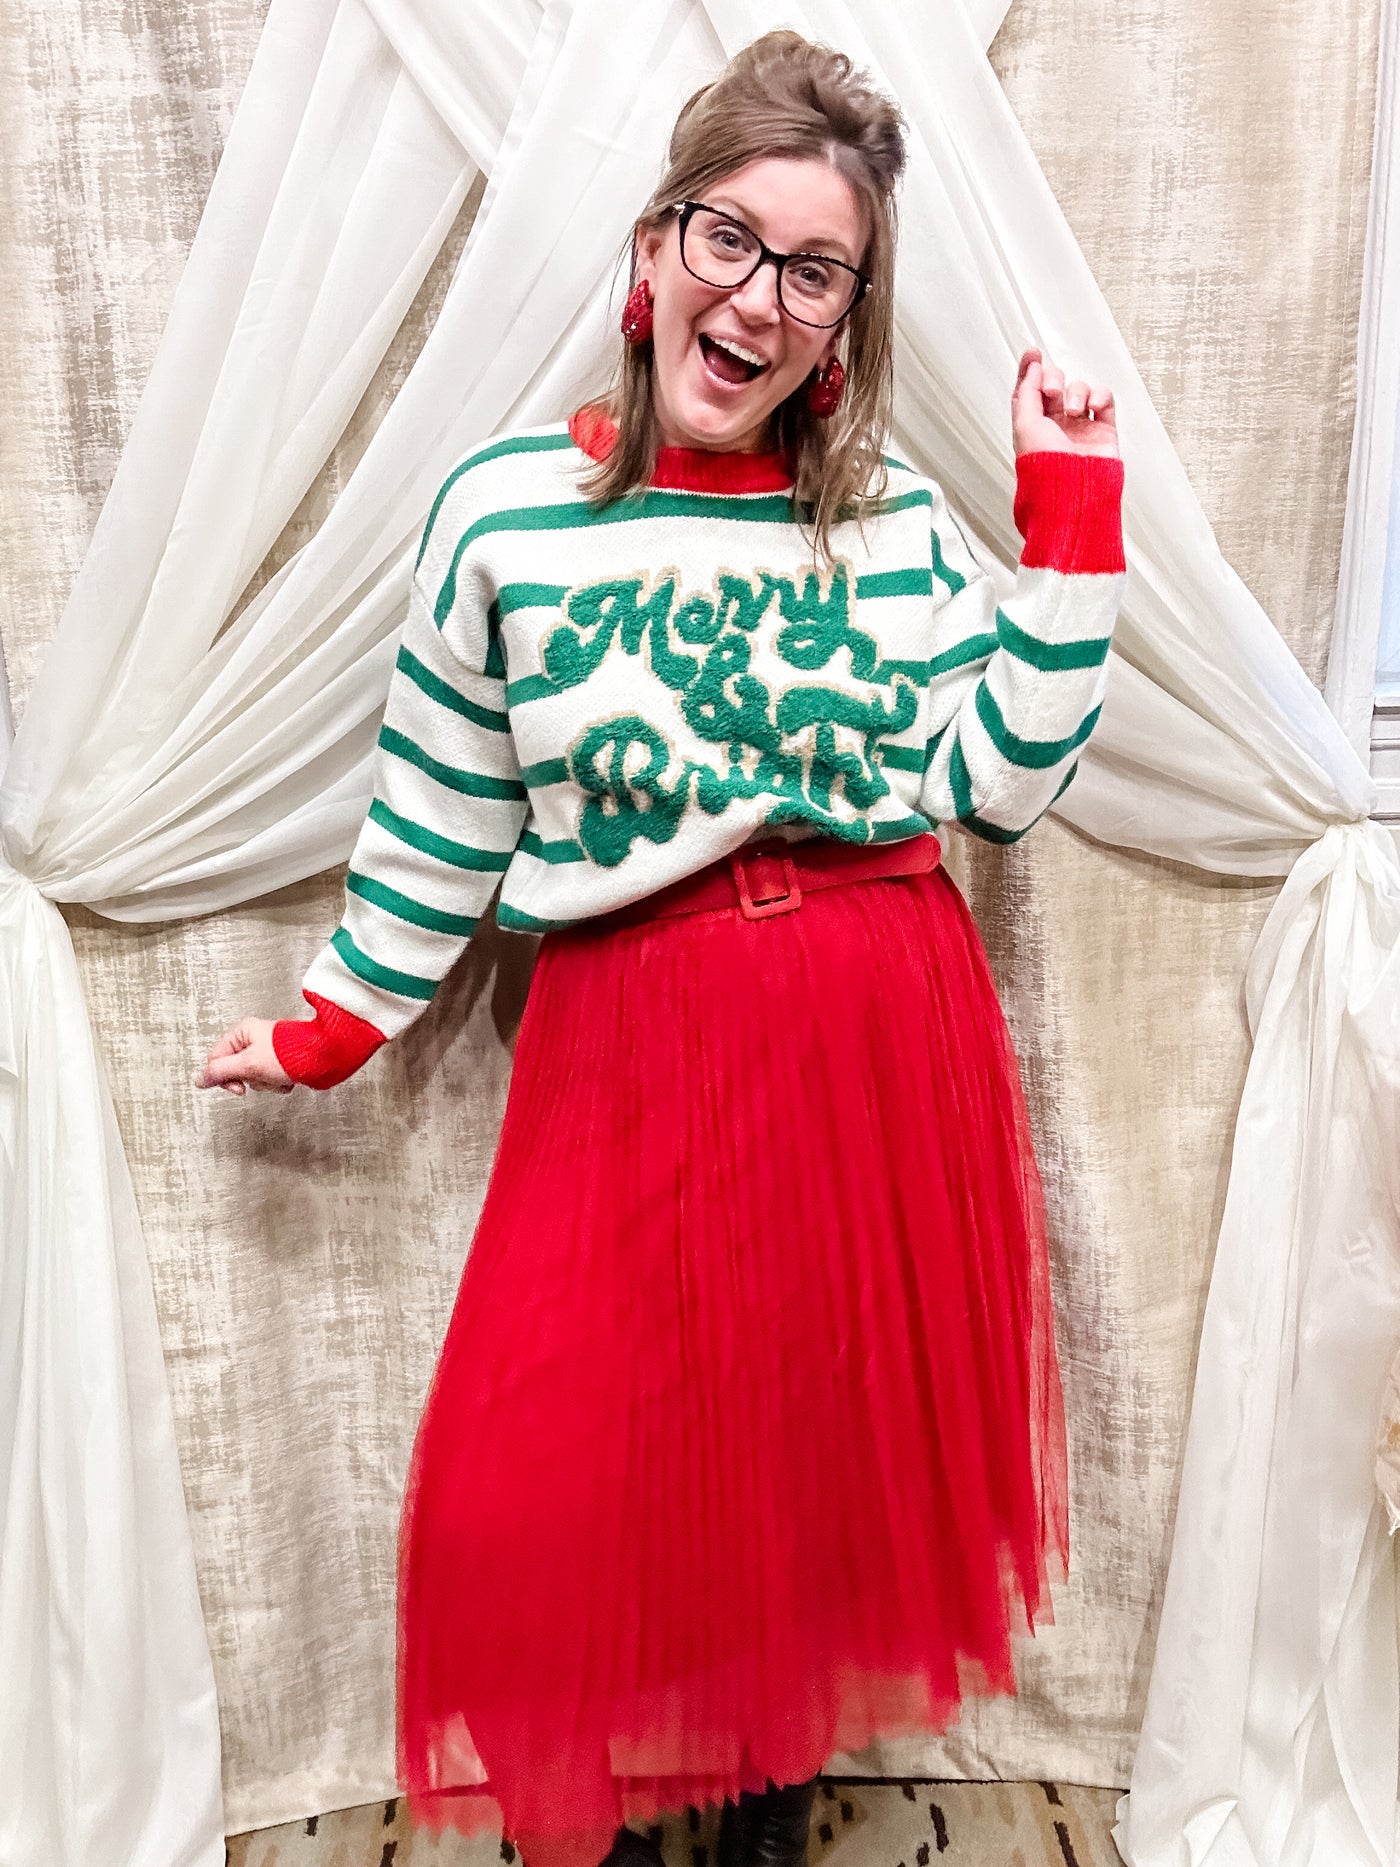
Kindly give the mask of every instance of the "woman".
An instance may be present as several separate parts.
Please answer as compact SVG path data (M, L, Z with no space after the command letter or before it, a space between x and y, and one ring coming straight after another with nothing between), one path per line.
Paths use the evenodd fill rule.
M429 515L342 923L305 978L312 1021L246 1019L212 1051L201 1082L234 1091L337 1083L420 1013L500 885L499 924L542 933L494 1169L414 1448L401 1539L398 1696L400 1777L419 1813L469 1829L499 1816L531 1867L657 1861L655 1843L617 1824L689 1802L722 1801L721 1867L803 1861L814 1773L833 1751L947 1723L966 1689L1013 1691L1010 1635L1047 1614L1046 1580L1068 1554L1064 1439L1040 1203L1017 1072L981 945L931 829L949 818L998 843L1019 837L1063 790L1097 714L1123 574L1113 397L1024 354L1012 402L1022 554L1015 596L1001 610L934 483L881 452L890 410L895 191L905 156L899 113L837 54L782 31L752 44L681 110L664 179L635 227L621 371L607 404L479 446L451 473Z

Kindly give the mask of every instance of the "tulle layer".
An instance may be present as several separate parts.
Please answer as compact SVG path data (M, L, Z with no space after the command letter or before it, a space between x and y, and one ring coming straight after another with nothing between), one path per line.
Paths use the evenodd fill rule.
M414 1449L400 1541L399 1776L419 1820L470 1830L500 1824L532 1867L596 1867L620 1821L813 1775L835 1750L948 1723L966 1691L1013 1691L1012 1637L1047 1614L1046 1583L1068 1556L1064 1429L1051 1323L1041 1200L1015 1061L977 932L956 887L943 871L809 892L798 910L755 921L727 911L620 928L591 923L544 937L520 1033L496 1162Z

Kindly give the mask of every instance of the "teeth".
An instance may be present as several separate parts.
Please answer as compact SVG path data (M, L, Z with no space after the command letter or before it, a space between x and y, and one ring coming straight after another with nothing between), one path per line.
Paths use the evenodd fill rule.
M732 340L710 333L706 333L710 341L745 362L760 366L766 366L767 359Z

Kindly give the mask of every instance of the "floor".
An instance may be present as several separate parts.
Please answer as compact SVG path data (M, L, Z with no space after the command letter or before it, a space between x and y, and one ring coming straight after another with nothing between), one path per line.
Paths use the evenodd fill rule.
M979 1784L940 1782L873 1783L824 1778L814 1813L808 1857L814 1867L971 1867L1121 1867L1110 1834L1119 1791L1045 1783ZM495 1838L432 1834L414 1829L398 1799L229 1838L227 1867L499 1867L516 1861L515 1849ZM660 1830L667 1867L708 1867L718 1811L690 1811Z

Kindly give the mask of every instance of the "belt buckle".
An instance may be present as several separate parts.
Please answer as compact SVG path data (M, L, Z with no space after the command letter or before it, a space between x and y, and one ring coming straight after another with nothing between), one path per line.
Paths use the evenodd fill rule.
M730 855L729 859L739 897L739 908L744 917L753 920L791 911L800 907L803 898L794 863L787 850L767 852L759 851L752 852L782 863L785 887L781 894L753 896L749 883L747 861L753 859L737 852Z

